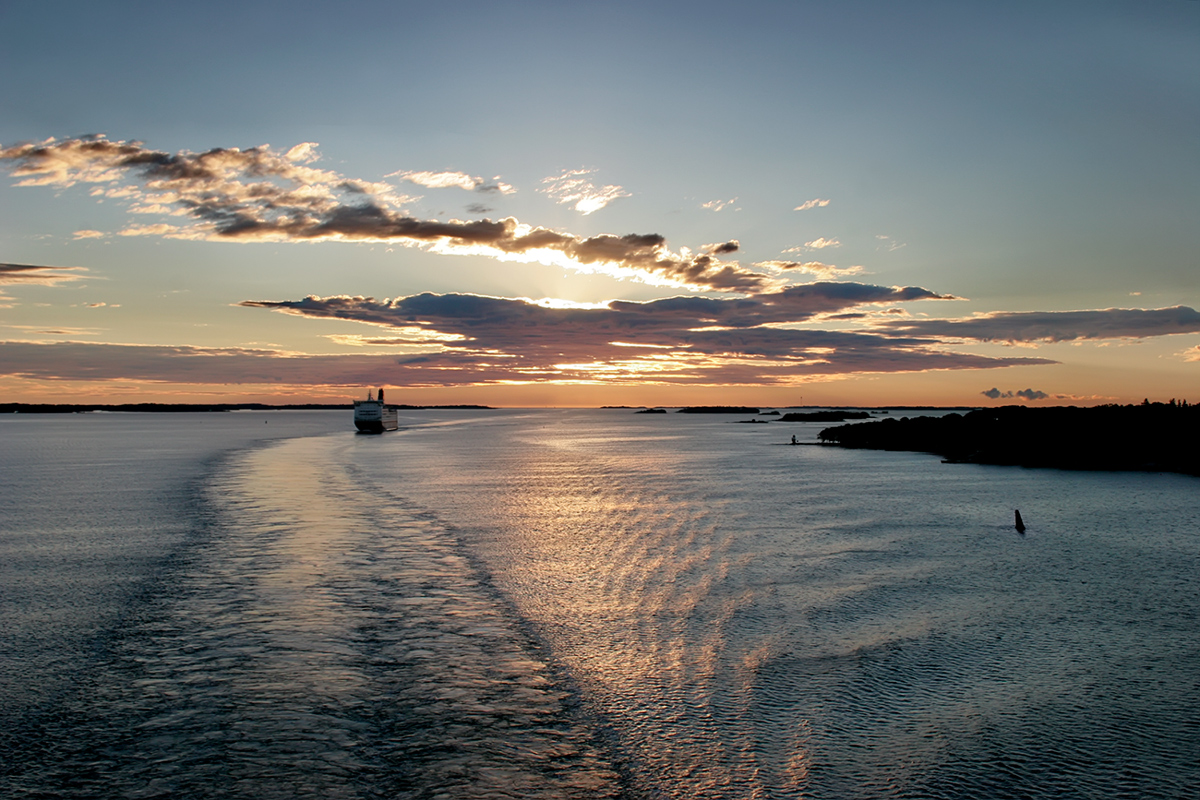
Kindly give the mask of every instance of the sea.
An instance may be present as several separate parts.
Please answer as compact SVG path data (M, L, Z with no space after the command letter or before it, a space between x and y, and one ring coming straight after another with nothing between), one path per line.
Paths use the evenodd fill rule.
M815 444L822 423L746 423L741 415L636 414L631 410L402 410L401 431L356 435L348 410L175 413L5 414L0 420L0 798L830 798L1196 798L1200 793L1200 479L1167 473L1077 472L945 463L928 454L837 449ZM1013 529L1018 508L1028 529Z

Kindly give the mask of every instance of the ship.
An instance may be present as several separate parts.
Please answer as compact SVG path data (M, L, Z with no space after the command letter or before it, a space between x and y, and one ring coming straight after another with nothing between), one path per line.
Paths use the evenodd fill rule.
M384 399L384 389L379 387L377 399L369 389L367 400L354 400L354 422L358 431L366 433L379 433L398 429L398 413L396 407L386 405Z

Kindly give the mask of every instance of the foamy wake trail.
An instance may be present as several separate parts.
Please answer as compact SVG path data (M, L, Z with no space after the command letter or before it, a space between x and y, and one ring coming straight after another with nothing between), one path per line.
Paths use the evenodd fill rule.
M329 437L291 440L235 455L206 487L215 514L207 533L173 575L171 584L120 646L100 707L130 718L128 736L89 756L103 772L92 785L110 796L245 797L265 798L602 797L618 795L616 776L591 741L592 732L572 717L570 696L556 687L547 667L510 613L472 569L450 532L360 485L343 459L348 445Z

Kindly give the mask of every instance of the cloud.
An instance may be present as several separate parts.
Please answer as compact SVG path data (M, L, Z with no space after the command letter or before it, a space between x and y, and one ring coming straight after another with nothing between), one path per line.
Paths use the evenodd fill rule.
M1029 401L1035 401L1045 399L1051 397L1047 393L1029 388L1016 391L1008 391L1002 392L994 387L980 394L993 399L1022 398Z
M1180 354L1184 361L1193 362L1200 361L1200 345L1198 345L1187 349Z
M379 382L399 383L398 377L404 370L397 365L395 356L300 355L260 349L63 342L43 343L0 341L0 375L39 380L97 381L130 380L153 382L215 385L264 384L326 385L343 386L374 385Z
M943 319L899 320L887 322L883 325L895 332L917 336L1017 343L1054 342L1085 340L1142 338L1177 334L1200 333L1200 313L1186 306L1156 309L1111 309L1056 312L995 312L964 319Z
M865 270L859 265L841 268L815 261L807 262L802 262L771 260L772 261L755 262L754 266L765 269L779 272L788 271L808 273L825 279L860 274Z
M739 199L735 197L728 200L713 200L701 204L702 208L716 212L721 211L735 203Z
M908 244L899 242L892 237L887 235L876 235L875 238L880 241L880 247L876 249L883 249L890 252L900 249L908 245Z
M947 351L936 341L891 333L817 330L799 327L830 314L871 311L907 301L948 299L924 288L817 281L741 297L677 296L648 301L615 300L602 304L579 304L462 294L422 294L382 301L360 297L311 297L294 301L246 301L239 305L310 317L363 323L382 329L375 335L334 334L329 338L362 354L306 355L269 349L150 346L70 342L8 342L0 344L0 374L28 379L84 381L131 380L225 385L274 383L313 386L347 386L381 382L420 386L554 381L561 382L699 385L794 385L809 380L857 373L971 369L1052 363L1044 359L988 357ZM600 249L656 245L650 241L599 241L588 245ZM706 245L703 256L737 251L737 241ZM383 355L361 352L364 348L385 349Z
M165 209L197 220L196 239L237 229L240 223L286 220L298 228L313 224L342 205L369 204L396 208L410 198L398 196L389 184L348 179L336 173L305 165L316 156L313 143L304 143L281 155L266 145L247 149L219 148L199 153L168 153L147 149L139 142L110 141L99 135L67 140L25 144L0 149L0 161L8 161L19 186L72 186L80 182L108 184L91 192L131 201L133 210L159 212ZM113 186L120 180L133 180L129 185Z
M384 383L416 387L547 381L698 385L742 384L795 385L808 379L856 373L967 369L1050 363L1041 359L1001 359L940 351L893 342L871 335L764 328L747 331L694 331L674 345L595 338L596 331L553 325L544 330L535 322L529 331L508 331L509 349L497 350L475 340L465 345L449 344L435 352L376 355L307 355L260 349L61 342L0 342L0 375L35 380L90 381L129 380L210 385L281 384L312 386L357 386Z
M401 327L390 329L394 335L386 336L368 336L357 334L329 334L325 337L339 344L354 347L382 346L408 350L419 348L428 349L428 345L465 339L461 334L444 334L415 327Z
M322 298L313 296L297 301L244 301L238 305L279 310L304 316L345 319L391 327L408 326L470 336L496 325L500 336L508 326L526 326L536 321L541 324L599 325L602 330L654 332L685 331L714 327L745 328L798 323L845 309L908 301L951 299L919 287L890 287L853 283L821 282L791 286L775 292L743 298L720 298L680 296L648 301L613 300L598 307L556 306L523 299L497 298L471 294L422 294L378 302L372 298L341 296Z
M708 244L703 247L702 252L709 255L725 255L737 252L740 248L740 243L736 240L731 240L723 243L718 243Z
M794 208L795 211L803 211L815 208L828 206L831 201L827 199L811 199Z
M805 247L812 249L820 249L832 247L841 247L841 242L836 239L826 239L820 236L820 238L805 243Z
M827 239L821 237L815 240L807 242L801 246L793 247L783 251L785 253L799 253L807 250L811 250L841 247L841 242L836 239Z
M309 163L320 159L317 148L320 146L314 142L305 142L296 145L289 149L285 155L286 160L298 163Z
M112 183L127 178L132 184L104 190L133 203L158 203L191 220L190 224L131 225L120 232L124 236L160 236L221 241L373 241L421 247L436 253L485 256L504 261L536 262L584 272L598 272L657 284L716 291L761 292L777 288L777 280L718 258L719 252L671 252L660 234L597 235L588 238L519 223L516 219L462 221L420 220L399 210L406 198L396 195L390 185L354 180L298 162L316 152L308 145L279 154L268 146L171 154L147 149L138 142L112 142L99 136L0 148L0 160L9 162L19 185L71 186L78 182ZM564 174L567 183L556 184L560 202L575 202L585 213L624 193L616 186L585 196L589 183L581 180L574 190L567 185L587 170Z
M86 229L73 232L73 238L77 240L95 238L103 238L107 235L100 231Z
M15 298L4 291L5 285L31 285L50 286L79 280L86 276L76 274L88 271L83 267L61 267L0 263L0 308L11 308L17 305Z
M125 237L142 236L172 236L179 235L183 229L179 226L163 223L142 225L129 226L118 232L118 235ZM184 236L180 238L188 238Z
M384 177L396 177L427 188L460 188L465 190L489 193L512 194L517 190L512 186L498 181L498 176L493 179L494 183L489 183L480 177L467 175L466 173L449 171L440 172L418 171L397 171Z
M588 215L603 208L614 200L632 195L619 186L611 185L597 187L586 177L596 173L594 169L565 170L561 175L548 177L542 181L547 187L537 190L550 196L558 203L564 205L573 205L574 210L578 211L584 215Z
M423 374L440 369L440 380L453 383L498 380L532 380L728 384L793 384L814 376L944 369L969 369L1052 363L1038 358L996 358L949 352L926 340L871 333L786 328L837 310L917 299L940 299L937 294L915 287L886 287L861 284L815 283L746 298L673 297L649 301L613 301L598 307L556 307L528 300L464 294L423 294L383 301L361 297L311 297L295 301L244 301L241 306L274 310L306 317L355 321L388 329L389 334L364 338L360 343L412 344L422 340L433 350L408 367Z
M61 326L50 328L46 328L30 325L10 324L3 327L24 332L28 334L42 336L94 336L99 334L102 329L98 328L71 327Z
M81 280L84 276L77 273L88 271L83 267L62 267L0 263L0 284L28 284L50 286L60 283Z

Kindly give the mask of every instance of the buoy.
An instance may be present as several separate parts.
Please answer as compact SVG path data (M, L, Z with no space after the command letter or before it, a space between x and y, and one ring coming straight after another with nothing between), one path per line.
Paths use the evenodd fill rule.
M1026 529L1024 524L1019 510L1015 510L1015 529L1019 532L1023 533Z

